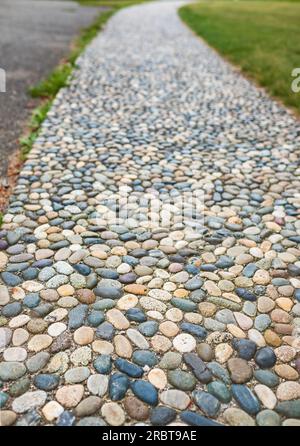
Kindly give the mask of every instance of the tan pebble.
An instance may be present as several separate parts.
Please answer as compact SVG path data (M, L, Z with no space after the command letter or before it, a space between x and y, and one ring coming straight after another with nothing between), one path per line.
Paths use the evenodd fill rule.
M27 282L23 282L22 287L25 291L32 292L32 293L41 291L44 287L44 285L40 283L33 281L25 281Z
M174 297L181 298L186 298L189 294L188 290L182 289L178 289L174 291Z
M285 363L290 362L295 358L296 354L296 349L292 348L294 347L286 346L283 346L276 348L274 351L277 357L280 361Z
M58 322L62 320L68 316L68 311L65 309L61 308L57 308L47 315L44 319L47 322Z
M231 358L228 362L227 366L231 376L231 378L234 383L241 384L248 382L251 378L253 374L253 372L252 368L248 363L247 361L240 358Z
M67 328L66 324L65 324L61 322L56 322L52 324L48 327L48 334L53 337L56 337L63 333Z
M219 281L220 278L218 274L211 272L204 272L204 270L201 274L201 277L210 281L213 283Z
M274 409L277 403L277 401L276 397L271 389L265 385L259 384L254 387L254 390L257 396L262 403L265 408L270 409Z
M121 357L129 359L132 355L133 350L131 344L127 338L123 335L116 335L114 338L114 343L116 354Z
M101 413L103 417L109 425L116 426L121 426L125 421L125 414L123 410L120 405L114 402L110 402L104 404L101 409Z
M271 315L272 321L273 321L280 324L288 324L291 320L291 316L285 311L280 309L276 309L272 311Z
M28 315L18 315L10 320L9 325L10 328L17 328L21 327L25 325L29 322L30 318Z
M298 336L296 331L296 336L284 336L282 341L288 345L292 346L294 348L298 351L300 351L300 337Z
M267 293L266 293L268 297L269 297L273 300L276 300L279 296L277 289L272 285L268 285L267 288Z
M135 295L131 294L126 294L118 300L117 305L117 307L121 310L127 310L136 306L138 302L138 298Z
M258 300L258 311L261 313L268 313L274 309L275 305L275 301L266 296L260 296Z
M78 301L75 297L71 296L66 296L61 298L60 298L58 302L57 303L60 307L67 308L72 308L78 305Z
M0 422L0 426L10 426L14 424L17 418L17 414L14 412L10 410L1 410Z
M147 292L147 287L143 285L135 284L129 284L124 287L124 290L129 293L131 293L135 295L145 295Z
M0 252L0 271L4 270L5 267L8 261L7 255L2 252Z
M24 362L27 357L27 352L24 348L20 347L10 347L5 350L3 354L3 358L5 361L12 362Z
M231 426L255 426L255 422L253 418L245 412L240 409L231 407L225 410L223 414L225 421Z
M48 363L47 371L50 373L56 373L61 374L65 373L68 368L69 360L67 353L63 352L59 352L51 358L49 365Z
M166 337L161 335L156 335L151 338L151 345L154 351L160 353L164 353L168 351L172 346L172 342Z
M217 309L216 305L212 303L206 302L202 302L197 305L202 316L206 317L210 317L214 315Z
M106 260L108 256L108 254L104 251L99 250L95 250L92 252L92 256L101 260Z
M298 380L299 376L298 372L292 367L290 365L286 364L279 364L274 366L276 367L274 368L277 375L284 379L295 381L293 380Z
M274 331L279 334L284 335L288 335L288 336L293 334L294 327L291 325L286 324L282 323L278 323L274 324Z
M167 384L167 379L166 375L163 370L162 370L158 368L154 368L149 372L148 377L149 382L157 388L161 390L165 388Z
M239 243L247 247L252 248L256 246L256 244L253 240L245 239L241 239L240 238Z
M233 351L232 347L229 344L223 343L219 344L218 344L215 349L215 356L216 360L222 364L223 364L228 361L228 359L232 356L233 352Z
M238 277L234 280L235 287L242 287L247 288L253 286L253 283L252 279L242 276Z
M187 322L195 324L201 324L203 320L203 317L198 313L185 313L184 318Z
M64 410L64 409L58 402L54 401L50 401L42 408L42 412L47 421L52 421L59 417Z
M58 389L55 396L57 400L63 407L68 408L72 408L76 407L81 400L84 394L84 386L80 384L77 384L73 385L67 385L62 387Z
M267 329L264 334L264 338L265 338L267 344L274 347L279 347L281 344L281 339L273 330L269 329Z
M177 335L179 331L179 329L177 325L174 322L170 321L165 321L159 325L159 329L162 334L168 337L172 337Z
M28 350L31 351L38 352L43 350L49 347L53 341L52 337L48 335L44 334L39 334L41 335L36 335L31 338L28 344Z
M113 345L109 342L104 340L95 340L92 344L92 348L94 352L101 354L106 354L108 355L113 353L114 349Z
M228 324L227 327L228 331L235 337L240 338L246 338L246 335L242 329L233 324Z
M287 286L282 286L278 287L278 292L281 296L288 297L292 297L294 293L294 288L293 286L285 285Z
M23 300L25 296L25 293L23 289L19 287L14 287L13 289L12 287L11 295L14 300Z
M222 280L218 282L218 284L219 288L223 291L225 291L229 292L234 290L234 285L231 281L227 280Z
M209 295L219 297L217 296L221 296L221 291L218 287L213 281L209 280L207 280L204 284L204 288L207 292Z
M50 302L54 302L58 300L59 299L59 295L57 291L53 289L48 289L44 290L41 290L40 295L41 298L46 301Z
M167 319L173 322L180 322L183 318L183 312L179 309L175 308L171 308L171 309L167 311L165 316L166 316Z
M253 325L253 320L249 317L242 313L236 312L234 312L235 319L242 330L249 330Z
M127 253L127 249L124 247L120 246L116 246L111 249L111 253L112 255L121 256L125 256ZM125 244L128 249L135 249L139 247L139 244L138 244L134 242L133 241L131 245L130 242L128 242Z
M223 293L222 297L234 302L239 303L241 302L241 300L236 294L232 293Z
M19 346L24 344L28 340L29 336L29 334L25 329L21 328L17 328L13 333L12 342L14 346Z
M292 309L293 305L294 305L292 300L288 298L281 297L277 299L276 300L276 304L283 310L288 312Z
M300 398L300 385L298 382L292 381L285 381L287 382L283 382L278 386L276 394L278 399L282 401L287 401Z
M95 302L96 298L96 297L93 291L89 289L80 289L76 291L76 296L79 302L90 305L91 304Z
M68 285L63 285L58 288L57 291L59 295L59 296L63 297L68 296L73 296L75 292L75 290L71 285L67 284Z
M253 278L253 282L257 284L264 285L270 284L271 278L268 271L264 270L257 270L254 275Z
M274 222L266 222L266 227L272 231L277 233L281 232L281 226L277 224Z
M282 426L299 427L300 427L300 419L295 419L289 418L291 419L287 419L282 422Z
M151 310L150 310L146 312L146 315L150 318L158 321L162 321L164 318L162 314L157 311Z
M212 253L208 252L204 252L201 257L202 257L203 262L206 263L214 263L216 260L215 255Z
M121 330L126 330L130 325L129 321L126 318L120 310L114 308L109 310L106 312L107 319L116 329Z
M79 328L74 332L74 341L79 345L86 345L92 343L94 338L94 330L90 327L83 326Z

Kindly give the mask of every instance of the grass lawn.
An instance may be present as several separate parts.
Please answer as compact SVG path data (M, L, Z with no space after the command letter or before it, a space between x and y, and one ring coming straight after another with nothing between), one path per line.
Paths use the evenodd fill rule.
M198 34L230 61L239 66L243 72L253 78L271 94L293 108L300 114L300 93L294 93L291 89L291 84L294 79L291 74L294 68L300 67L300 2L292 1L224 1L212 0L182 7L179 11L180 17Z

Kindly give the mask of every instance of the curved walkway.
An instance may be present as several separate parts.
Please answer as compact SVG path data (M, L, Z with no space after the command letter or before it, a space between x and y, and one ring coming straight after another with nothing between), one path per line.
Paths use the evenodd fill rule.
M299 154L300 125L292 116L237 73L183 25L175 12L179 4L158 2L128 8L117 13L79 61L79 69L70 87L59 94L20 176L0 233L1 307L0 339L3 355L0 365L2 424L114 425L147 424L206 424L255 425L299 424L300 412L299 356L300 286ZM186 206L186 214L179 213L182 200ZM149 199L162 207L149 207Z

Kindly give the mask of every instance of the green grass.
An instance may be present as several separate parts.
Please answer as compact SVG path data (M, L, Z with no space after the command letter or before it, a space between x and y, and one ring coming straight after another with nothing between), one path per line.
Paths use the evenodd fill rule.
M52 99L48 99L44 101L39 107L35 108L33 112L28 126L29 130L27 134L21 137L19 141L21 145L21 160L24 161L26 160L27 156L31 149L37 137L42 123L45 119L50 108L52 103Z
M179 14L183 21L231 62L239 66L244 73L256 81L270 93L298 112L300 112L300 93L294 93L290 90L293 79L291 72L296 67L300 67L300 40L299 36L300 12L300 2L292 1L225 1L214 0L180 7Z

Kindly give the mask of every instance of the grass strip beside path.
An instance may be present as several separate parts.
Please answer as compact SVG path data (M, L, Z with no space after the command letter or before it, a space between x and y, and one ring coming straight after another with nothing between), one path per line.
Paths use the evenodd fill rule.
M300 109L300 93L294 93L290 87L294 79L291 74L294 68L300 67L300 3L291 1L280 2L276 1L217 1L219 0L188 5L180 8L179 14L183 21L231 62L239 66L244 73L256 81L272 95L285 103L299 113Z

